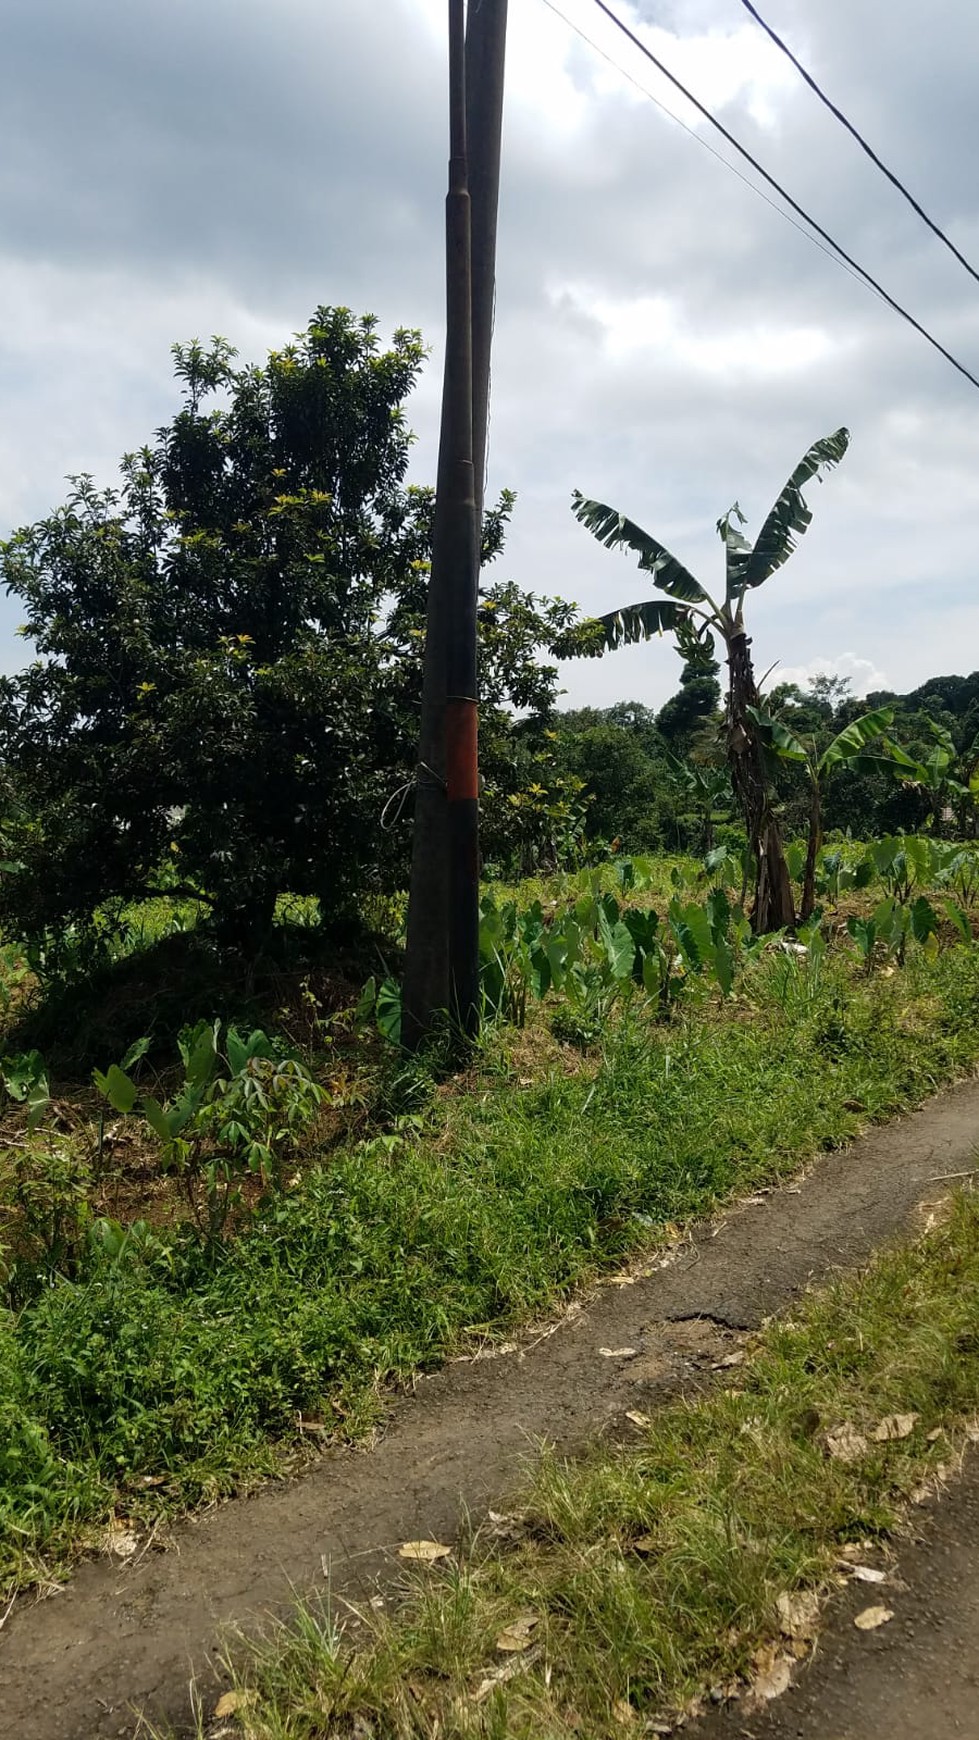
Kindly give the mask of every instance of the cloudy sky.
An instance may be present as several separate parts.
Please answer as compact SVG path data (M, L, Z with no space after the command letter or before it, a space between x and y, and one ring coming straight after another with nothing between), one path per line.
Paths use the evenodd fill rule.
M794 560L752 600L756 659L798 679L818 667L852 675L855 688L912 686L931 674L979 667L974 496L979 478L979 392L704 147L732 155L587 0L512 0L489 487L512 485L520 496L502 575L600 611L646 592L627 557L603 551L569 514L572 487L615 504L652 530L710 584L723 558L713 524L737 496L753 531L807 444L846 422L853 442L843 466L811 494L817 519ZM221 332L250 360L286 340L322 301L376 312L384 327L421 326L433 352L411 407L417 480L433 476L442 321L441 221L446 172L445 0L6 0L0 162L0 535L60 503L65 475L83 470L111 483L118 454L141 443L175 408L170 341ZM979 373L979 290L815 100L735 0L618 0L618 11L808 209L974 372ZM975 100L979 10L959 1L765 0L761 9L967 256L979 264L979 107ZM566 668L569 702L663 701L680 667L666 641ZM0 601L0 669L21 663L16 600Z

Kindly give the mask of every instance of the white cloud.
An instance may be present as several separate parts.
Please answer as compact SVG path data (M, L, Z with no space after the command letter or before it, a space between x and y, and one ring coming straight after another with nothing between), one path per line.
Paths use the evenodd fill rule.
M829 658L816 658L803 665L777 667L769 679L769 686L785 683L792 683L805 690L816 676L826 676L846 679L850 683L852 696L861 698L869 693L889 689L891 685L885 672L879 669L872 660L848 652Z
M817 327L781 327L772 320L745 328L725 324L720 332L694 331L685 318L681 300L663 296L609 297L585 285L568 284L550 290L551 302L598 324L604 352L613 363L633 362L637 353L650 352L649 361L668 359L671 367L680 366L725 379L784 377L805 371L839 351L841 342Z

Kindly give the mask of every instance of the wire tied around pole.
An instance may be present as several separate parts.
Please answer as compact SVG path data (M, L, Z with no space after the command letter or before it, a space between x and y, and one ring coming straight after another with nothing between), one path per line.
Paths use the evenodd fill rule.
M392 831L399 823L404 813L410 794L420 786L425 786L445 792L447 782L424 762L419 762L416 773L403 782L387 800L381 811L379 825L383 831ZM427 779L422 775L429 775Z

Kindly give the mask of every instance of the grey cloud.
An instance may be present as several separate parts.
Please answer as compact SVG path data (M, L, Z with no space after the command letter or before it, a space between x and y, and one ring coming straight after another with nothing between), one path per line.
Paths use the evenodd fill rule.
M721 561L713 521L738 496L755 525L798 455L812 439L846 420L855 437L846 463L814 500L817 521L791 566L756 601L758 656L797 667L844 650L910 683L942 664L975 665L971 491L979 457L974 395L927 347L650 104L599 91L591 54L575 43L568 64L589 105L582 126L549 136L534 106L511 102L507 117L490 478L521 493L506 566L527 587L578 597L589 611L635 596L639 575L591 541L567 511L573 485L621 504L708 573ZM0 358L5 416L0 427L0 512L16 519L54 504L67 468L104 470L169 412L169 339L222 330L255 355L299 326L319 299L375 309L385 325L421 324L436 350L410 417L420 432L415 474L432 475L441 311L440 227L445 175L444 56L412 1L180 0L161 9L143 0L12 0L5 13L5 107L0 129ZM797 0L766 0L773 21L962 244L979 255L974 68L979 57L979 15L945 1L923 14L906 0L816 9ZM779 94L775 126L759 126L744 95L724 105L725 121L843 243L979 372L979 292L800 85ZM615 301L662 295L676 307L684 340L729 351L735 368L706 370L681 345L610 354L587 294ZM665 695L675 683L677 662L665 643L568 670L572 696ZM738 0L642 1L641 15L684 34L743 26ZM829 334L829 354L805 366L761 373L753 362L781 333L810 327ZM943 607L914 629L914 599L923 587ZM624 41L617 58L639 66Z

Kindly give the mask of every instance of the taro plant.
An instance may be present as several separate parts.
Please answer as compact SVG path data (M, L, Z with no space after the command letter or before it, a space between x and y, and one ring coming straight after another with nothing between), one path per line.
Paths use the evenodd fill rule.
M558 1036L586 1046L599 1039L616 1004L629 1000L637 957L636 939L612 894L584 895L550 943L551 956L559 958L558 950L566 950L560 986L552 974L554 988L563 988L566 1003L553 1014L552 1028Z
M951 889L958 903L968 910L974 908L979 898L979 852L974 845L970 846L949 845L943 849L936 847L936 863L935 879L938 884Z
M886 895L902 906L908 905L918 890L932 881L941 866L942 851L935 843L922 835L887 836L869 846L868 856L876 876Z
M598 619L604 636L599 653L671 631L689 666L704 669L713 665L716 635L723 641L729 667L724 733L731 778L756 864L752 925L759 935L795 924L793 896L778 820L769 762L752 710L760 706L745 620L746 597L786 562L813 518L803 494L804 486L840 462L848 447L849 433L844 427L811 446L789 478L752 545L740 529L746 522L737 502L716 527L725 546L726 574L724 598L716 599L663 544L615 509L574 492L572 508L577 518L607 547L627 546L665 598L648 600L609 612Z
M48 1070L43 1058L36 1048L26 1052L0 1057L0 1079L10 1099L27 1107L27 1131L33 1132L46 1114L51 1102Z
M372 975L363 988L355 1012L356 1022L364 1022L373 1017L377 1028L383 1038L393 1045L398 1046L401 1040L402 1010L401 986L398 980L390 975L380 979Z
M914 940L930 954L938 953L939 917L931 903L923 894L910 901L889 894L868 917L851 916L847 918L847 929L868 974L878 959L892 957L900 967L904 965L909 941Z
M868 887L874 879L875 871L872 859L866 854L856 862L852 861L842 848L835 847L831 850L823 851L817 858L815 881L815 889L818 896L828 900L835 909L844 893Z
M714 888L704 903L671 901L668 913L669 925L688 970L697 973L707 973L718 985L724 996L729 996L733 988L735 968L735 956L731 935L734 911L723 888Z

